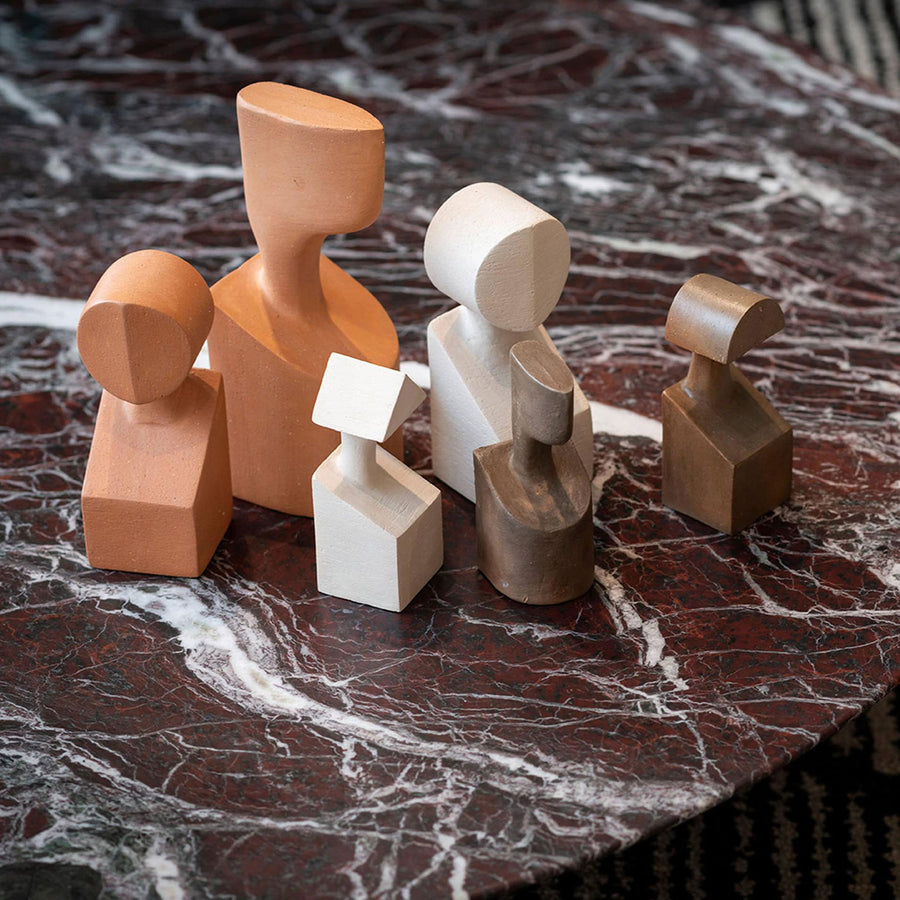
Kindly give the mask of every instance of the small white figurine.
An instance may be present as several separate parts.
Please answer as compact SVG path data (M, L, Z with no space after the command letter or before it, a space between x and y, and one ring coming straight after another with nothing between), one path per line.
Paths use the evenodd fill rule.
M312 482L318 588L324 593L392 611L401 612L443 564L443 547L440 491L377 444L395 432L424 399L425 393L403 373L335 353L329 359L312 415L315 424L341 432L341 445L314 471Z
M542 323L556 306L567 277L570 258L569 238L564 227L556 218L499 184L479 183L467 186L450 197L436 213L427 230L424 247L425 268L433 285L461 305L435 319L428 326L428 351L431 374L431 414L433 469L436 476L470 500L475 501L473 454L474 449L511 439L510 380L509 355L514 344L527 340L541 341L558 353ZM593 469L593 436L589 403L575 384L573 442L589 475Z

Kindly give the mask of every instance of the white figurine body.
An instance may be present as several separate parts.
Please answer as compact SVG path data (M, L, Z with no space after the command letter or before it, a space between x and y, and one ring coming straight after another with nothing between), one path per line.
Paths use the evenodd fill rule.
M399 613L442 565L443 551L440 491L376 444L388 438L424 399L424 392L404 374L339 354L331 354L312 416L315 424L341 431L341 445L319 466L312 477L318 588L325 593Z
M570 251L567 233L559 220L499 184L479 183L463 188L448 199L436 213L426 233L424 253L426 271L433 284L461 306L434 319L428 326L428 351L431 374L431 417L433 468L436 476L467 498L475 501L473 450L511 438L509 351L520 340L538 340L557 350L542 323L557 304L568 273ZM593 435L589 402L575 383L573 442L589 474L593 468Z

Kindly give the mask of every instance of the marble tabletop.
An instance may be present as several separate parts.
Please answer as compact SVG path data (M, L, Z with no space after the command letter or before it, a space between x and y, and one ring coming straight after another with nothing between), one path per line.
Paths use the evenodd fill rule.
M487 896L613 850L708 807L802 753L872 703L900 678L900 251L900 104L870 86L698 5L634 2L309 4L205 2L147 7L75 2L6 7L0 15L0 323L0 779L0 861L84 864L99 873L109 897ZM424 383L426 322L450 304L426 282L420 252L429 216L452 191L472 181L500 181L556 215L571 232L572 274L549 329L594 405L597 581L589 597L554 608L526 608L500 597L475 569L473 506L444 491L445 566L402 615L357 606L316 592L312 522L236 502L233 525L204 577L190 581L91 571L80 531L79 494L100 390L80 365L72 334L81 302L106 266L124 252L152 245L183 255L212 282L254 252L242 198L233 96L246 82L281 80L355 101L383 120L388 142L384 213L368 231L328 241L328 253L380 297L398 327L404 368ZM792 499L737 537L723 536L660 505L659 391L682 376L688 359L662 338L666 309L682 281L706 270L780 299L788 327L745 360L744 370L795 427L795 478ZM429 476L428 404L407 425L407 461Z

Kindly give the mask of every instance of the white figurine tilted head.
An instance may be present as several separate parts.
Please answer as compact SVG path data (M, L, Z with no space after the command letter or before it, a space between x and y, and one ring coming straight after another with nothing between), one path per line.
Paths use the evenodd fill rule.
M421 403L427 395L404 373L333 352L327 364L312 415L312 421L317 425L373 441L381 442L391 435Z

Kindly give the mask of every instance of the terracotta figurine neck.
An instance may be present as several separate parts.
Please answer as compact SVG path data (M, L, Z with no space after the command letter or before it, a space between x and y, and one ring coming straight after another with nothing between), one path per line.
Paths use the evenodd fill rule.
M277 316L301 321L313 327L328 319L328 314L319 271L321 250L325 235L306 235L288 242L280 241L260 242L262 288L265 305Z

